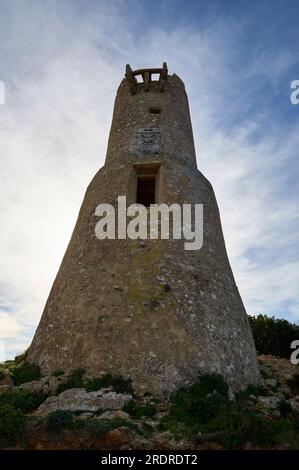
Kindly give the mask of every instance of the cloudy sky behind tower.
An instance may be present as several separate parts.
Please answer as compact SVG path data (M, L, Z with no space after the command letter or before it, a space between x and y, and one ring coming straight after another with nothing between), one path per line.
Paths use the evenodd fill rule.
M5 84L6 102L0 105L0 149L1 173L0 198L0 343L5 345L5 354L8 359L29 345L71 234L86 187L104 161L116 90L123 76L126 62L133 68L159 66L167 60L169 73L177 73L185 83L189 99L199 168L212 183L218 200L227 248L236 280L248 313L253 314L264 313L299 323L299 228L298 199L299 107L290 103L290 83L299 78L299 5L298 1L191 0L109 0L0 0L0 80Z

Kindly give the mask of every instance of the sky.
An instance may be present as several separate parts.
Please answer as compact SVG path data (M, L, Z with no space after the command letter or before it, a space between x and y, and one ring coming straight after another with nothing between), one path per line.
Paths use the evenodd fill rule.
M116 90L124 75L125 64L130 63L132 68L157 67L167 60L169 72L178 74L184 81L189 99L198 166L214 187L220 211L226 244L234 275L248 313L254 315L261 313L299 323L299 225L298 198L299 106L290 103L291 81L299 79L299 5L298 1L248 0L164 0L88 0L0 0L0 80L5 87L5 103L0 106L0 359L9 359L29 346L73 229L86 187L104 161Z

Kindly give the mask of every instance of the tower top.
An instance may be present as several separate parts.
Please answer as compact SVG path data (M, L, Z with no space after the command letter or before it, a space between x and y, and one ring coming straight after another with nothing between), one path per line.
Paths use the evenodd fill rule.
M166 62L163 62L162 68L156 68L138 69L134 71L131 68L129 64L126 65L126 69L125 76L129 84L131 93L133 95L142 90L146 92L150 90L150 84L153 82L159 82L159 91L164 92L167 79L168 71ZM139 84L136 78L137 76L141 76L144 81ZM152 79L152 75L159 75L159 80L154 80Z

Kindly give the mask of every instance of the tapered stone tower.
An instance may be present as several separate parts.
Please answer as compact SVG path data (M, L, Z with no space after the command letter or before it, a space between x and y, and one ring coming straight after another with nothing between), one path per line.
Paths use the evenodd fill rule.
M94 377L106 372L132 378L134 387L140 392L169 393L179 385L191 383L202 373L212 372L221 373L234 391L259 382L259 376L255 347L243 304L231 270L225 247L217 204L211 184L197 169L192 130L187 97L182 80L176 75L169 75L165 62L163 68L132 71L129 65L117 93L105 164L97 173L88 187L73 234L48 299L38 328L28 353L29 362L36 363L47 373L59 369L66 371L81 367ZM127 195L127 205L136 202L153 203L204 204L204 240L202 249L190 251L184 249L184 240L164 240L98 239L95 234L96 217L95 210L99 203L109 203L116 207L119 195Z

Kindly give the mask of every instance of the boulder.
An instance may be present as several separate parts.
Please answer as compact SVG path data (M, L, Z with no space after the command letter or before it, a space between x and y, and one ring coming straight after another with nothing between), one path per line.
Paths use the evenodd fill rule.
M12 379L9 373L6 371L1 370L0 379L0 386L8 385L13 386L14 384Z
M259 409L267 411L277 410L279 402L281 401L281 398L280 398L276 396L258 396L256 400L256 404Z
M295 396L295 399L290 399L289 401L291 405L293 411L297 413L299 413L299 402L296 398Z
M127 413L121 410L118 410L114 411L107 411L101 414L97 419L102 420L126 420L130 419L130 415Z
M85 421L89 419L93 418L94 414L91 412L83 412L85 413L81 413L79 416L78 415L76 419L80 421Z
M274 378L266 378L268 379L264 379L264 382L265 386L271 387L272 388L276 388L278 384L278 381Z
M12 385L0 385L0 394L9 392L13 390L14 388L14 386Z
M27 382L22 384L19 386L18 387L19 390L36 393L40 392L44 392L45 385L42 380L35 380L33 381Z
M82 388L70 389L63 392L58 396L54 396L50 397L42 403L38 409L34 414L37 415L45 415L57 410L82 411L91 412L95 412L99 410L119 410L128 402L132 399L132 396L128 394L118 394L115 392L109 392L105 393L101 390L93 392L88 392Z
M56 391L59 385L66 382L68 378L66 375L57 377L53 376L49 375L51 376L46 376L41 378L41 379L28 382L21 384L18 388L19 390L23 390L31 392L43 392L49 394L54 394Z

